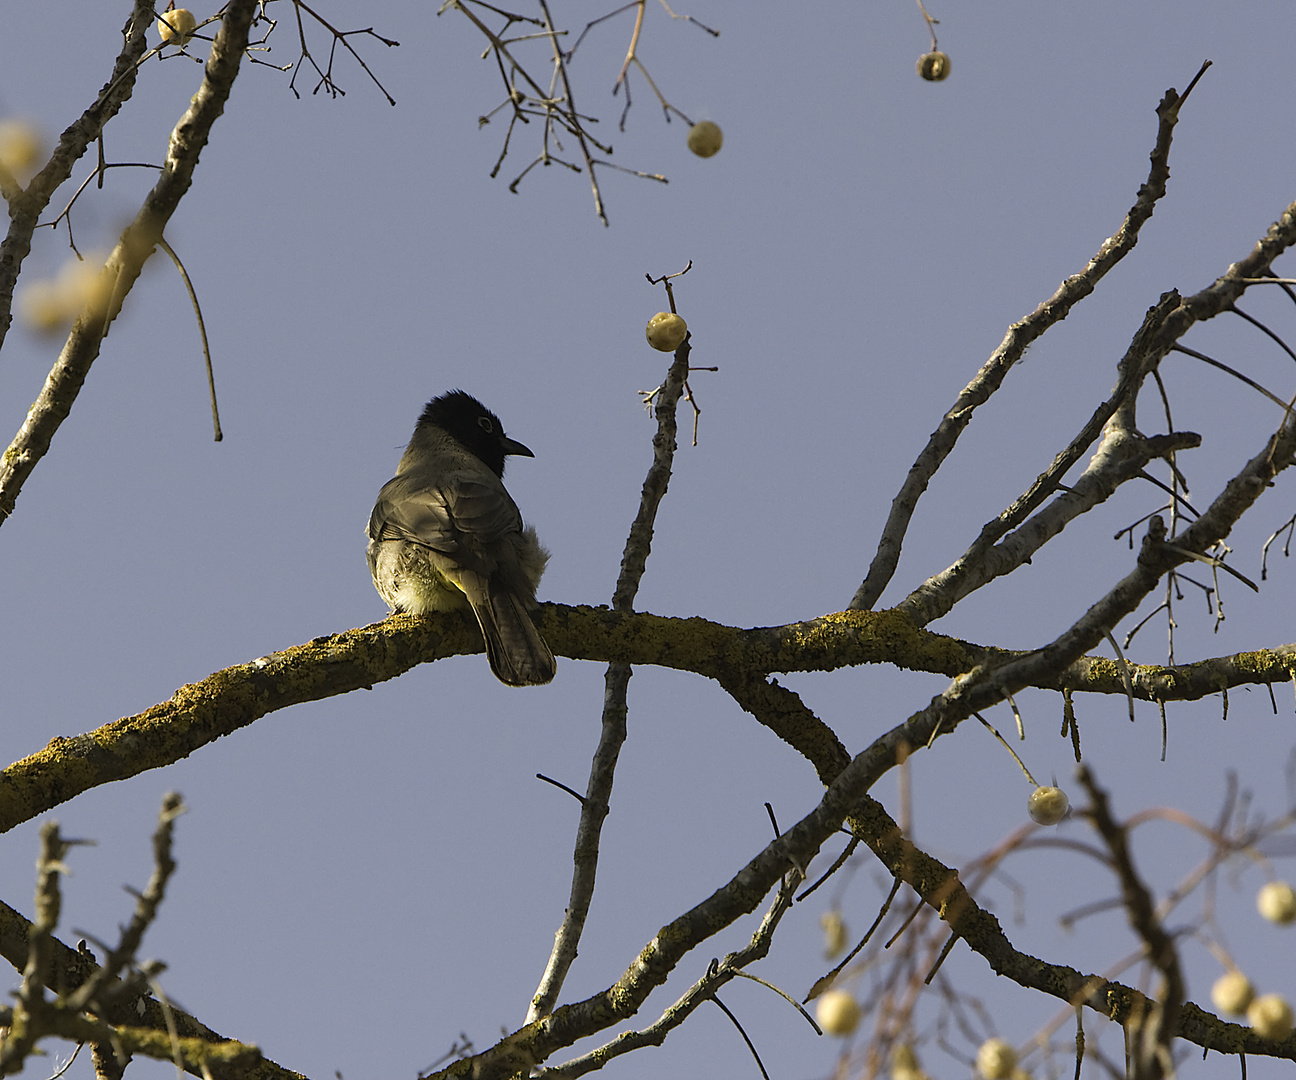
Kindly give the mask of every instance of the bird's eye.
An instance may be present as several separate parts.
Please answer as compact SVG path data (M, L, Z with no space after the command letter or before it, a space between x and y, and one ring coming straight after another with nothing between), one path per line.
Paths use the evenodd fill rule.
M481 416L478 420L478 424L487 434L494 434L494 428L491 419L487 416Z

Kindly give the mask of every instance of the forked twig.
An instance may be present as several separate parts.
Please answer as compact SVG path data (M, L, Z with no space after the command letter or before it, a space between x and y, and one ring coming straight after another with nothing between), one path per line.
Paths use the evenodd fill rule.
M919 499L969 423L975 410L996 392L1011 369L1036 339L1067 316L1071 309L1094 290L1100 280L1134 248L1141 229L1165 192L1169 175L1168 160L1174 130L1182 104L1210 63L1205 63L1182 95L1170 89L1156 110L1160 121L1149 174L1119 230L1103 243L1084 269L1065 280L1054 294L1023 319L1013 325L996 350L960 394L911 468L893 504L867 575L849 605L851 609L871 610L877 602L897 569L903 540ZM1022 521L1056 490L1064 474L1099 435L1107 417L1097 415L1080 436L1016 503L986 527L965 558L975 559Z

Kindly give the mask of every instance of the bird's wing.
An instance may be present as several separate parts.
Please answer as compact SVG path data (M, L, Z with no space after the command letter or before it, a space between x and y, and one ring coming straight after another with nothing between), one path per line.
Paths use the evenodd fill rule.
M479 554L511 532L521 531L522 523L518 508L504 488L466 479L450 485L423 485L412 479L398 476L386 484L380 492L369 523L369 536L376 541L401 539L412 541L469 564L474 554Z

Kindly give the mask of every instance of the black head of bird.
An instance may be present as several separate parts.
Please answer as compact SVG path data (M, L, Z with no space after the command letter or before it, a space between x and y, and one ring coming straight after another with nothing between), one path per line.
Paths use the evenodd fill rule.
M503 476L506 455L534 457L533 453L527 446L506 436L499 418L474 397L462 390L453 390L436 397L425 406L415 428L431 425L441 428L477 457L499 477Z

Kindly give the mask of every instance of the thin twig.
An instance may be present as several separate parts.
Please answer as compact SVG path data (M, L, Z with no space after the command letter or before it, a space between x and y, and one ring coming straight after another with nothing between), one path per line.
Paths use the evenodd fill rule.
M720 1000L718 996L712 995L710 1000L720 1008L735 1026L754 1058L764 1080L770 1080L769 1075L762 1062L754 1044L734 1014Z
M1011 755L1032 785L1039 786L1028 769L1010 745L997 730L994 726L987 721L979 712L972 713L983 725Z
M1116 655L1117 663L1126 692L1128 703L1129 718L1131 723L1135 722L1134 688L1129 665L1121 649L1114 636L1109 632L1105 635Z
M158 237L158 244L171 259L181 276L189 295L199 329L209 388L210 403L214 428L214 441L220 442L223 438L219 417L209 343L197 295L187 271L176 253L164 237Z

